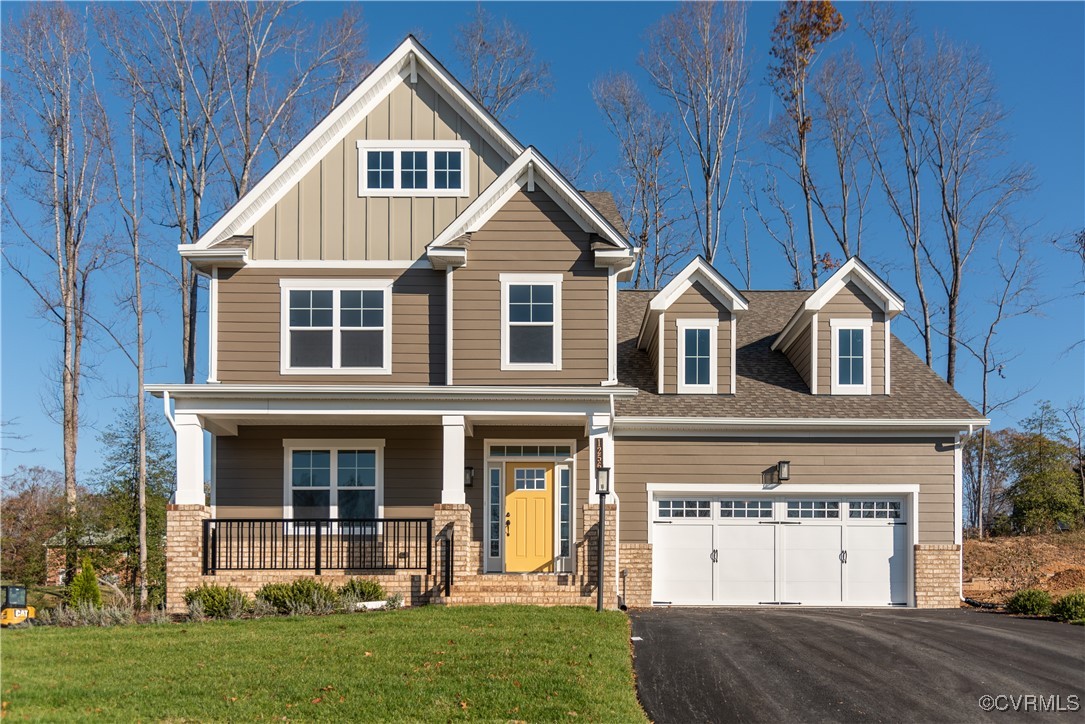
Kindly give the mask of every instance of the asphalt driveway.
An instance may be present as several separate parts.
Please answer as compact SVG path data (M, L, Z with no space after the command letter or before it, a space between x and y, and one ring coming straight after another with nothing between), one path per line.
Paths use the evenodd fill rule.
M655 722L974 721L1008 722L1025 719L1085 721L1085 627L1011 617L972 610L924 611L920 610L659 608L630 611L638 691L643 706Z

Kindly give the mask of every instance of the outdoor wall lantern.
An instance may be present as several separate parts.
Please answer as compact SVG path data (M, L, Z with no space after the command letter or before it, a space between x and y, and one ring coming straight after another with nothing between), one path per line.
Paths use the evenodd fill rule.
M599 496L599 525L597 570L598 574L597 587L597 611L603 611L605 528L605 504L606 498L610 491L610 468L601 466L596 469L596 491Z
M777 480L781 482L790 480L790 461L782 460L776 464Z
M596 492L601 496L605 496L609 494L610 490L610 468L606 467L601 467L597 469L596 481L597 485Z
M469 466L464 468L464 478L463 482L465 487L472 487L474 478L474 468Z

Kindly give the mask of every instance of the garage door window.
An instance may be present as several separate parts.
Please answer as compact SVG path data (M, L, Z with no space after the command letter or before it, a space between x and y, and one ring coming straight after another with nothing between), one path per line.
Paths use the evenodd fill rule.
M710 500L679 499L681 500L659 500L659 518L711 518Z
M854 519L899 519L901 515L901 503L897 501L849 501L849 518Z
M787 518L816 519L838 519L840 515L838 501L811 500L788 500L787 505Z
M724 518L772 518L772 500L720 500L720 515Z

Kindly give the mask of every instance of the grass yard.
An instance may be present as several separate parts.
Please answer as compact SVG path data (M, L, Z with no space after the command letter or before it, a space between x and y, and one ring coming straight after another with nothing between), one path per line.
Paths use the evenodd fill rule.
M4 718L9 720L245 720L270 719L363 721L476 719L541 721L558 719L618 722L646 720L636 698L630 651L628 622L624 614L585 608L495 607L425 607L391 612L188 624L141 625L107 629L57 629L4 630L0 637Z

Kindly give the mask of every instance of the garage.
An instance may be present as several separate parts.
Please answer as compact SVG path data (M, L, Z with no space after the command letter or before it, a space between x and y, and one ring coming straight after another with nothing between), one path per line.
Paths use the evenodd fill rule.
M724 605L905 606L910 601L910 535L907 500L896 497L703 496L668 494L655 497L652 508L653 602L658 605Z

